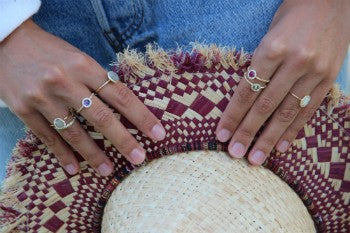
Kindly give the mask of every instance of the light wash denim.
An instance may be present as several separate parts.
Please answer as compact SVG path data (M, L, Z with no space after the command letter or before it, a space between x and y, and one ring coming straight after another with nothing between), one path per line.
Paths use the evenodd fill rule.
M195 41L207 43L214 43L224 46L236 46L252 53L266 33L272 19L282 0L157 0L77 0L73 1L67 0L42 0L42 6L38 14L33 17L34 21L47 31L59 36L91 56L106 69L112 61L116 60L115 53L123 50L128 47L144 51L144 46L150 42L156 42L165 49L175 48L179 45L185 48L191 42ZM0 109L0 181L4 176L5 163L16 141L23 136L23 123L7 109ZM340 80L345 87L347 74L345 65L341 72Z

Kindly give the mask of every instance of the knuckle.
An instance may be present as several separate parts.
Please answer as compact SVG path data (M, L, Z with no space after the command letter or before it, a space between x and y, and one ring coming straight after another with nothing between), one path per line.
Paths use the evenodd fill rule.
M256 111L260 114L266 115L267 114L271 113L274 109L274 102L270 97L262 96L259 98L258 99L256 105Z
M60 68L56 66L48 66L44 72L43 76L42 77L44 86L49 88L53 88L61 85L65 83L66 80L65 79L64 71Z
M69 128L68 128L63 131L62 132L63 135L65 139L68 143L73 144L80 143L82 139L83 135L83 131L79 129Z
M28 88L24 94L25 101L29 104L40 104L40 105L45 103L46 101L45 102L46 97L42 90L38 87L33 87L35 88Z
M330 71L328 63L324 61L317 61L316 63L315 61L314 68L314 73L317 75L325 76L326 75L329 73L330 73Z
M304 109L301 112L301 116L303 120L304 118L305 123L304 121L305 124L307 120L308 121L314 114L318 107L314 106L309 106L311 107L308 107Z
M128 153L132 151L132 149L137 147L136 143L135 143L133 138L131 138L128 136L124 136L119 142L117 145L117 149L122 153L128 155L129 155Z
M277 141L277 139L276 139L271 136L266 136L262 138L261 141L261 145L263 145L263 148L266 150L264 151L268 151L272 149L275 145Z
M287 109L283 109L278 111L277 114L277 119L281 122L285 123L290 122L294 119L297 113L297 109L295 108L291 108Z
M302 47L304 48L299 48L295 53L295 59L298 64L302 64L304 65L309 62L313 59L315 55L314 51L308 48L306 48Z
M71 67L77 69L85 69L89 67L90 61L90 60L87 55L86 55L82 53L74 53L70 62Z
M249 139L253 138L256 135L252 132L253 131L244 127L240 127L237 131L238 138L242 138Z
M103 161L103 155L102 155L97 151L93 151L95 152L90 152L90 153L85 155L86 159L87 159L89 164L94 168L97 168Z
M47 135L43 134L44 135L38 135L38 137L41 141L42 142L49 147L51 147L55 145L57 140L57 138L56 137L51 135Z
M23 104L17 104L13 106L11 106L11 111L21 118L22 119L24 119L28 117L32 114L32 110L25 105Z
M224 125L225 128L230 129L232 130L236 128L240 121L237 119L236 114L232 113L229 113L225 114L225 115L223 119Z
M113 85L115 89L114 91L115 93L115 100L118 105L124 107L129 107L132 103L133 98L133 94L131 90L128 89L128 88L121 84L117 84L119 85Z
M114 116L112 110L107 107L103 106L104 107L99 107L95 112L93 116L92 123L95 127L99 129L107 127L111 125L112 121Z
M276 60L281 58L284 54L286 50L286 47L284 42L279 39L274 39L272 40L268 40L264 41L263 45L264 57L270 60Z
M148 113L146 113L142 115L141 119L138 123L138 125L142 126L148 129L153 127L156 123L154 120L152 115Z
M237 100L240 104L245 105L250 104L252 99L251 90L250 91L250 86L246 85L241 88L243 89L237 90L236 95Z

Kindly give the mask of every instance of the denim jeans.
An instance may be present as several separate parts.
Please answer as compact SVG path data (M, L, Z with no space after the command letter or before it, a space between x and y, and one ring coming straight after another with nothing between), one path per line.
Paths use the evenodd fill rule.
M196 41L206 43L214 43L224 46L236 46L252 53L267 31L271 21L282 0L175 0L102 0L78 0L74 1L66 0L42 0L42 6L39 12L32 19L45 30L67 41L92 57L106 69L112 61L116 60L116 53L121 51L128 47L144 51L144 46L150 42L156 42L165 49L175 48L179 45L185 48L191 42ZM0 181L4 176L4 163L9 156L11 149L19 138L23 136L23 123L7 109L0 109ZM345 83L346 70L343 66L340 79Z

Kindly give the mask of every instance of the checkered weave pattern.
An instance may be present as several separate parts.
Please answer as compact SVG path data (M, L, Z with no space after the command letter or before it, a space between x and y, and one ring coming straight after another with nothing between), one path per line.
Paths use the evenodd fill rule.
M251 56L239 51L218 48L214 46L197 46L190 52L177 51L169 52L149 48L146 55L129 51L119 54L119 63L114 67L124 82L147 107L160 119L167 132L165 140L158 142L154 142L147 138L122 116L115 114L147 151L146 164L153 159L183 151L198 150L220 150L227 151L227 145L217 142L214 133L220 116L224 110L249 64ZM126 175L136 168L125 159L110 142L94 129L92 125L80 118L81 123L99 146L114 163L116 169L115 174L108 177L101 177L77 154L81 168L79 174L71 176L62 169L54 155L48 151L45 145L29 131L26 138L17 144L8 168L8 174L0 204L0 223L5 231L16 230L22 232L99 232L104 206L110 194ZM350 129L349 104L344 96L338 97L340 103L336 106L331 105L336 95L331 95L325 99L320 107L299 133L289 150L283 154L273 151L264 166L272 171L291 186L303 201L313 218L319 232L350 232ZM332 113L327 112L332 107Z

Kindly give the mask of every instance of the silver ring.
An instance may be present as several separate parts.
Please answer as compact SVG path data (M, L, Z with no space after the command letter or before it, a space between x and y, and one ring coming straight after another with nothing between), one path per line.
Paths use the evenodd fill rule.
M107 74L108 80L101 85L100 87L95 90L95 93L97 93L110 82L115 83L120 80L120 79L117 73L113 71L109 71Z
M292 96L299 100L299 106L302 108L306 107L309 104L311 100L311 96L307 95L301 98L299 97L295 94L291 92L289 92Z

